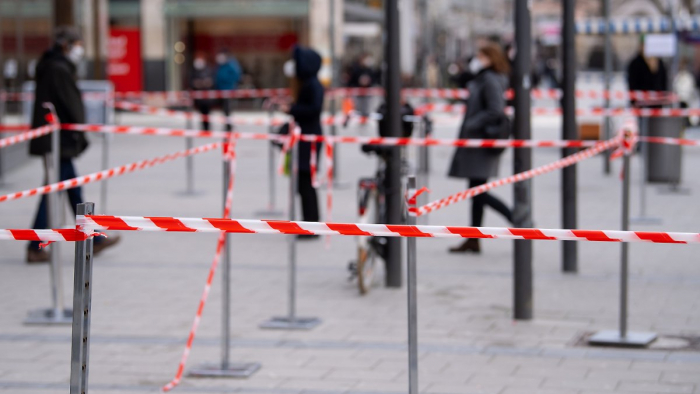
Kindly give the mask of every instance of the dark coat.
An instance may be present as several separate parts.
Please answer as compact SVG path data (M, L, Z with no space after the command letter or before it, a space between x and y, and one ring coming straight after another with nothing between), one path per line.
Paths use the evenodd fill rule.
M498 74L492 70L488 69L481 72L469 83L468 88L470 93L467 103L467 110L459 134L458 139L479 139L494 138L485 133L485 127L498 123L502 120L505 109L504 93L506 89L506 77ZM459 178L484 179L497 176L500 159L500 155L489 149L479 148L458 148L454 154L448 176Z
M45 102L53 103L60 123L85 123L85 112L81 94L76 82L76 67L57 47L44 53L37 65L35 77L36 82L35 97L31 127L36 128L47 124L46 116L50 111L42 106ZM67 130L61 130L61 158L74 158L81 154L88 146L88 142L83 132ZM40 156L51 152L51 134L34 139L30 143L30 154Z
M666 70L663 61L659 60L659 64L657 72L653 73L642 55L638 54L629 64L627 70L628 86L631 91L668 91L668 79ZM636 100L631 100L631 104L635 107L637 103Z
M316 52L311 49L296 46L293 51L293 58L295 62L296 72L296 77L299 83L299 89L298 94L294 103L291 107L289 113L293 116L296 123L301 129L302 134L322 135L321 119L324 97L324 89L317 77L321 67L321 56ZM298 164L299 171L310 171L310 161L311 143L302 141L299 145ZM319 143L317 147L317 152L321 153L321 144Z

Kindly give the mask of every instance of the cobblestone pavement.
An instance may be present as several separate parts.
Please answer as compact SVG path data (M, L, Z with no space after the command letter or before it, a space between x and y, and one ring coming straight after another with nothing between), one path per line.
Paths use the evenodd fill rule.
M649 350L627 350L576 346L582 334L618 327L619 244L579 243L579 274L561 274L561 243L545 241L534 243L534 320L512 321L512 241L484 241L482 255L450 255L447 250L456 240L420 239L418 243L419 287L420 390L424 393L567 394L642 393L700 393L700 351L670 350L677 342L666 338ZM185 393L271 393L278 394L364 393L383 394L407 392L406 318L406 290L378 287L362 298L347 278L346 264L354 257L354 239L335 236L328 250L322 240L299 243L298 314L319 317L324 322L311 332L261 331L257 326L269 317L286 313L286 239L282 236L232 235L232 361L258 361L263 369L247 380L185 378L177 391ZM90 393L156 392L174 376L215 248L216 234L123 233L120 245L103 253L95 261L90 379ZM0 248L0 393L67 393L69 376L70 327L23 326L28 310L50 306L48 266L26 266L24 243L2 241ZM635 244L631 246L629 329L673 336L700 336L700 269L697 246ZM185 196L184 159L110 180L107 213L116 215L210 217L221 215L221 159L216 152L195 157L197 195ZM641 230L700 231L697 195L700 191L700 150L684 149L683 185L690 193L669 193L655 186L648 187L648 215L664 218L662 224L632 227ZM602 176L602 160L596 157L579 165L579 226L590 229L619 229L620 199L619 162L610 176ZM239 161L234 200L233 218L260 218L254 212L267 208L267 144L255 141L238 143ZM340 146L339 188L335 189L334 221L355 221L355 180L372 174L376 162L363 156L356 145ZM220 360L221 292L216 279L188 367ZM117 135L113 138L111 164L122 164L182 149L185 142L177 138ZM534 219L539 228L560 228L560 172L534 180ZM444 177L453 151L448 148L433 148L429 198L438 198L463 189L465 184ZM26 228L31 222L38 198L0 203L0 228ZM0 192L7 193L40 185L42 176L38 159L7 175ZM429 215L429 224L466 225L469 217L468 204L462 203ZM98 169L101 139L92 134L92 147L76 162L81 175ZM72 282L72 245L61 245L65 298L70 301ZM533 128L534 139L556 138L560 132L557 120L537 118ZM135 115L121 115L121 124L182 126L181 122ZM534 162L538 165L558 159L560 150L534 150ZM634 160L632 216L639 212L638 163ZM279 178L277 207L286 207L287 179ZM99 184L84 187L85 199L99 203ZM503 227L506 223L490 210L484 225ZM502 160L501 175L511 174L512 155L507 152ZM437 137L454 137L456 127L439 127ZM374 126L341 131L350 134L374 134ZM512 187L495 190L496 194L512 202Z

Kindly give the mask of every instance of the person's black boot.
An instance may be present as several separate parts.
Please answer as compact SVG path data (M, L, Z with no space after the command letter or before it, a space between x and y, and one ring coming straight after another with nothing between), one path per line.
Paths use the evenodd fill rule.
M460 246L450 248L449 251L451 253L466 253L471 252L476 254L480 254L480 244L478 238L469 238L459 245Z

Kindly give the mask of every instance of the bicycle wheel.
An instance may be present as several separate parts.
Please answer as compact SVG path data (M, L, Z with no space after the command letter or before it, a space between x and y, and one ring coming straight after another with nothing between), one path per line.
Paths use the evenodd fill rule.
M357 237L358 248L357 249L357 262L356 269L358 288L361 295L367 294L373 285L376 269L377 252L371 241L371 237L365 236ZM366 184L359 195L362 208L359 223L373 223L377 213L377 193L376 184L368 185Z

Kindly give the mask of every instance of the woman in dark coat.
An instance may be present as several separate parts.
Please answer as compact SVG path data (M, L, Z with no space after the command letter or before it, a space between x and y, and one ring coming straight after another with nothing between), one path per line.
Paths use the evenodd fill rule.
M285 73L287 77L292 78L292 92L293 102L290 107L281 108L294 117L297 126L301 128L302 134L322 135L321 116L324 98L324 89L317 77L321 67L322 61L321 56L314 50L297 46L293 49L292 60L285 64ZM310 165L311 151L311 142L300 142L298 158L298 191L301 197L303 221L319 222L319 211L317 193L312 184ZM317 146L317 155L322 151L320 142ZM315 236L301 236L298 238L315 238Z
M459 139L482 139L503 138L501 129L509 126L506 116L504 94L507 88L507 76L509 72L509 65L500 47L490 44L480 48L477 54L470 63L470 70L476 77L467 85L470 94L467 104L467 110L459 134ZM502 150L483 148L457 148L449 172L449 177L466 178L470 188L485 184L488 178L497 176ZM481 227L485 205L493 208L512 223L512 212L502 201L487 192L472 198L472 226ZM452 253L467 252L480 253L479 239L468 239L458 246L450 249Z

